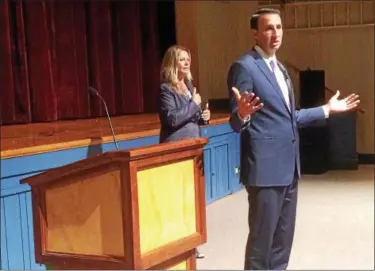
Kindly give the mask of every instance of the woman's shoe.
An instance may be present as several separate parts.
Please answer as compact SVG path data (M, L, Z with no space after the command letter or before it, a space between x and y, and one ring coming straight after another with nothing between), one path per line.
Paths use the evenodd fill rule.
M202 252L201 254L197 249L196 253L196 257L197 259L201 259L205 258L205 256Z

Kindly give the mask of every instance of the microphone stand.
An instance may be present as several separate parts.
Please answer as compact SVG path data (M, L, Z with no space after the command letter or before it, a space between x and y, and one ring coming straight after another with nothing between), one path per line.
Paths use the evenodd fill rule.
M104 105L105 109L109 124L112 133L114 144L115 142L116 149L119 150L119 148L116 140L114 131L112 125L110 117L107 106L105 101L96 89L92 87L89 87L89 92L93 95L94 95L100 98Z

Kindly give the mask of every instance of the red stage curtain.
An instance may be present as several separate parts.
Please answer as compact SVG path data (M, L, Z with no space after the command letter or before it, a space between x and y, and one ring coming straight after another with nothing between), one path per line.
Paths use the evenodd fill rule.
M143 11L141 24L142 33L144 34L142 37L142 65L143 63L142 75L144 102L144 112L157 112L157 96L159 88L160 61L159 56L159 42L158 37L160 36L154 34L159 32L158 28L157 7L157 1L153 1L149 2L145 1L140 1L142 10Z
M23 11L22 4L18 1L13 1L12 5L9 0L4 0L0 2L0 89L1 123L27 123L31 121L31 112L29 95L30 94L27 56L25 52L26 47L25 42L25 35Z
M152 112L156 110L156 94L158 89L160 64L158 42L156 1L76 1L72 0L62 1L28 1L6 0L1 2L0 21L1 41L0 46L0 57L1 111L3 124L8 124L51 121L104 116L105 112L99 99L89 95L88 87L92 86L98 89L107 103L110 115L120 115L134 113Z

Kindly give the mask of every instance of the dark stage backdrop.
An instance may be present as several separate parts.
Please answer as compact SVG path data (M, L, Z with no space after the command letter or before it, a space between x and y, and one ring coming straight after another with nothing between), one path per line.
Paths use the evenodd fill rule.
M92 86L99 89L107 103L110 115L121 115L156 111L156 98L159 82L160 55L157 17L158 13L157 1L88 1L66 0L62 1L38 0L27 1L15 0L1 0L0 5L0 92L2 124L10 124L51 121L105 116L104 108L97 97L90 97L87 87Z

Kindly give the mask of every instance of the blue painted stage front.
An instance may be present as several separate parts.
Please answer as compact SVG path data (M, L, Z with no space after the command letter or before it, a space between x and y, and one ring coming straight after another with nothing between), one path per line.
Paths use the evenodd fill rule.
M116 149L113 143L104 144L39 154L6 159L1 159L1 266L1 270L45 270L45 266L36 264L34 254L34 239L32 218L31 197L30 187L26 185L20 185L19 181L29 176L37 174L47 170L81 160L98 153L110 151ZM206 187L206 203L208 204L243 188L238 182L239 156L239 135L233 132L227 122L225 124L213 125L201 128L201 135L210 139L204 150L204 168ZM121 150L150 145L158 143L158 136L153 136L118 142Z

